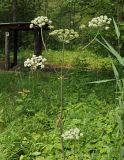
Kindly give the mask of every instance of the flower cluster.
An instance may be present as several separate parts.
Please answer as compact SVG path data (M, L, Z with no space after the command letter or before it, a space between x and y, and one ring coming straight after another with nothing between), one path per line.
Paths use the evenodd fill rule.
M108 26L111 24L112 19L107 17L105 14L105 16L101 15L101 16L93 18L91 21L89 21L88 27L93 28L97 28L102 27L106 30L107 30L111 27Z
M78 140L82 135L83 137L83 135L80 130L81 129L75 128L73 128L69 130L62 134L63 139L66 140L71 140L75 139Z
M40 27L41 28L47 24L50 29L52 26L51 27L52 21L47 18L49 17L43 16L38 16L38 17L31 21L30 28L36 27Z
M74 39L79 37L79 34L72 29L68 30L70 29L58 29L60 30L55 30L50 33L49 35L53 36L59 40L61 42L70 43L70 41Z
M32 70L36 70L39 66L42 70L44 67L44 63L46 60L46 58L44 58L41 56L39 56L33 55L32 58L29 59L29 57L24 63L24 67L28 67Z
M79 26L79 30L80 28L81 30L86 28L86 25L85 24L81 24L83 25Z

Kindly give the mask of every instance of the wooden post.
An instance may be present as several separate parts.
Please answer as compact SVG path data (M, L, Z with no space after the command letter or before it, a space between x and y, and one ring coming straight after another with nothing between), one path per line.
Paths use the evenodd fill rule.
M8 31L9 32L5 32L5 68L7 71L10 67L10 48L9 44L10 36L10 32Z
M43 48L43 44L41 34L41 30L39 30L39 42L40 54L42 53Z
M16 30L13 31L14 35L13 34L14 38L14 51L13 64L14 66L17 65L17 58L18 44L18 31Z
M35 29L34 32L34 54L37 56L41 55L42 49L42 42L41 33L39 29Z

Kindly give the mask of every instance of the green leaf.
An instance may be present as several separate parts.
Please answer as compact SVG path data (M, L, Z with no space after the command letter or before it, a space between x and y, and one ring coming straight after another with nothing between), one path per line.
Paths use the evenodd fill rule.
M36 160L45 160L45 158L40 156L41 157L37 157Z
M104 38L102 37L103 40L104 40L105 44L102 43L102 42L99 41L98 39L96 39L102 45L111 52L110 53L112 53L117 59L122 66L124 66L124 60L119 54ZM106 45L105 45L106 44Z
M119 80L119 74L113 62L112 61L112 66L116 80Z
M103 47L110 51L110 49L103 43L98 39L96 38L95 40L100 43Z
M120 38L120 32L116 22L115 21L113 17L113 20L115 31L116 34L118 39Z
M102 38L108 47L110 51L117 59L122 66L124 66L124 60L114 48L102 37Z
M38 151L34 152L30 155L34 156L38 156L41 155L41 152L36 152Z
M121 91L122 88L120 79L119 78L119 74L116 68L116 67L112 61L112 66L114 73L116 79L117 85L120 91Z

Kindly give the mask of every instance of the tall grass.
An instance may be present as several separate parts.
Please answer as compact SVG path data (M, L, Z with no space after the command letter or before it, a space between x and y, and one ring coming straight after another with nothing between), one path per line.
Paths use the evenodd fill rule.
M112 55L118 60L119 64L120 65L118 69L116 67L114 63L112 61L112 66L115 77L116 83L116 90L117 98L118 102L119 112L117 112L116 116L116 120L118 124L118 128L120 135L121 139L119 147L119 153L118 160L122 160L124 156L123 152L124 150L124 139L123 141L124 135L124 84L123 69L122 69L124 66L124 59L122 56L121 58L120 47L120 33L119 28L117 24L113 18L113 20L114 25L116 36L117 36L118 44L118 51L115 50L114 47L113 47L102 37L103 42L102 42L97 39L96 40L111 53L110 56ZM122 67L121 72L117 71L120 70L120 66Z

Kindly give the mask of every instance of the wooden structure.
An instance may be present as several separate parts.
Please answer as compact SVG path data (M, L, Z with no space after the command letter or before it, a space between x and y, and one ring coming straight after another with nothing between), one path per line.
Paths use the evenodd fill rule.
M39 55L41 54L43 47L43 45L41 35L40 28L32 28L34 29L29 28L30 24L29 22L14 22L12 23L0 23L0 30L3 30L5 33L5 69L7 69L7 70L11 67L17 65L17 59L18 43L18 31L32 31L34 34L34 54ZM10 59L10 35L11 31L13 34L13 50L14 52L13 57L13 61L11 64ZM48 27L46 26L44 26L43 30L48 30Z

